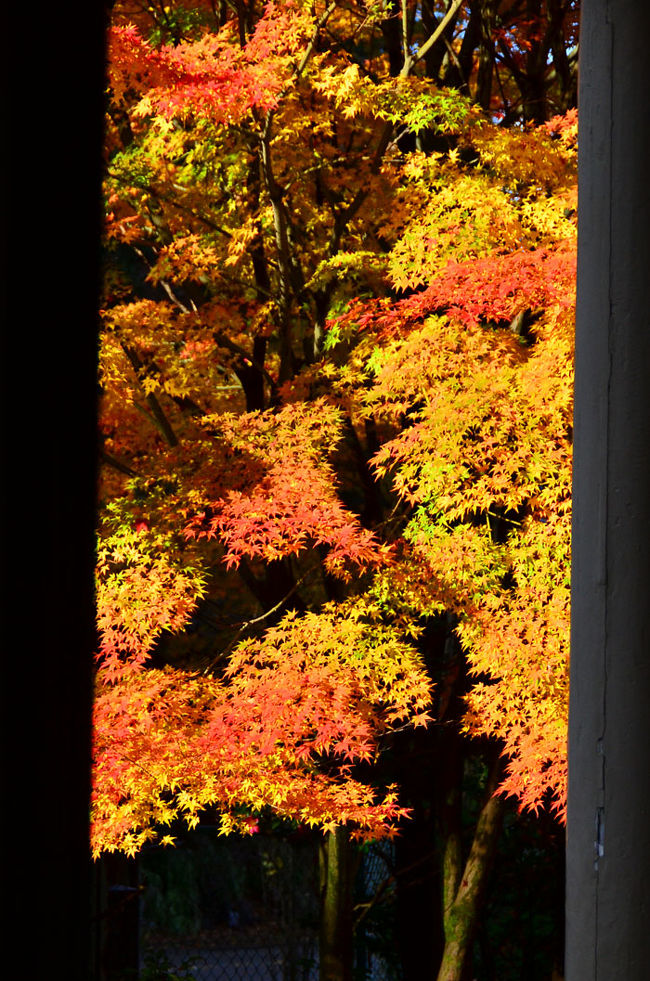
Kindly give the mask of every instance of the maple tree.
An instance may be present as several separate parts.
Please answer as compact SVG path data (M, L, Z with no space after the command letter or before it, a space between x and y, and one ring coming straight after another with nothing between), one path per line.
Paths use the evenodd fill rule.
M439 978L458 976L487 863L480 847L498 835L501 792L533 810L548 802L561 818L565 802L571 422L577 130L573 60L577 3L422 3L310 3L274 0L264 5L115 3L110 33L106 155L105 287L100 360L102 455L97 591L100 638L95 706L93 852L119 848L132 855L148 840L172 841L168 827L179 818L194 826L206 807L217 807L223 832L249 829L265 810L327 831L332 844L343 825L359 836L393 835L409 812L400 798L400 770L381 785L376 764L404 735L451 722L468 737L498 739L473 847L464 865L457 853L445 879L445 949ZM442 648L427 641L435 623L448 624Z

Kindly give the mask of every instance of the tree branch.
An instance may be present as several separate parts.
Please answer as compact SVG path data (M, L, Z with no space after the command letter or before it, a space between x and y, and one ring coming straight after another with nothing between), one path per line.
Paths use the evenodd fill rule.
M100 451L100 457L103 462L117 471L131 477L137 476L137 472L134 470L127 464L119 460L107 452L102 448Z
M153 393L147 393L145 398L153 419L157 427L170 447L174 447L178 445L178 439L157 398ZM122 347L127 357L133 368L137 378L141 382L141 375L143 364L139 356L135 350L128 345L122 342Z
M298 589L308 577L309 573L305 573L301 578L294 583L286 594L276 603L269 609L257 617L248 620L241 624L234 636L225 648L203 669L202 673L206 674L232 651L242 635L250 628L266 620L279 610Z
M406 46L404 64L400 73L400 77L404 78L408 77L415 66L427 53L439 39L448 25L459 9L463 0L453 0L452 4L442 20L427 40L413 56L409 54ZM366 185L359 188L352 200L335 223L330 240L328 256L332 257L339 251L341 239L348 225L368 196L370 190ZM382 131L370 167L370 172L373 176L378 172L385 153L391 141L395 124L387 121Z
M401 73L402 77L407 77L412 69L429 51L438 40L462 4L463 0L453 0L453 1L447 12L435 30L423 45L421 45L415 55L409 55L405 60L404 66Z
M401 21L402 49L404 64L406 62L409 56L408 33L408 19L407 0L402 0L401 7L402 14Z

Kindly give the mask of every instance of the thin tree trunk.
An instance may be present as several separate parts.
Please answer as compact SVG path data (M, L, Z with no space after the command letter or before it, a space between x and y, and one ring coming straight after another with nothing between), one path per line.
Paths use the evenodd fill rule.
M320 932L320 962L319 981L352 981L352 929L351 864L350 845L345 828L338 828L327 834L320 853L322 902Z
M498 759L493 766L488 781L486 799L479 816L473 842L459 882L452 895L444 895L444 921L445 943L442 961L436 981L462 981L464 966L475 929L477 917L499 838L505 806L503 799L492 796L501 770ZM448 869L450 874L445 876L445 886L454 880L453 869Z

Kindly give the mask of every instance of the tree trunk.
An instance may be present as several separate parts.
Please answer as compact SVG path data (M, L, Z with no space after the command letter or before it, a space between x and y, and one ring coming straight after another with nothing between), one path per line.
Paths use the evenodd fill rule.
M320 932L320 959L319 981L352 981L352 931L351 860L350 845L345 828L339 828L327 834L320 851L321 890L322 902Z
M396 943L401 964L403 981L420 981L424 978L433 978L442 955L443 945L440 879L431 818L420 802L413 809L412 818L395 841L396 879Z
M457 888L451 890L451 894L444 895L444 923L445 943L442 961L436 981L462 981L465 962L475 929L477 915L481 907L482 898L491 868L501 828L505 805L502 799L493 796L500 771L500 761L496 760L492 768L486 792L486 800L480 812L472 845ZM454 868L445 869L444 884L446 891L455 879ZM452 855L450 865L454 865Z

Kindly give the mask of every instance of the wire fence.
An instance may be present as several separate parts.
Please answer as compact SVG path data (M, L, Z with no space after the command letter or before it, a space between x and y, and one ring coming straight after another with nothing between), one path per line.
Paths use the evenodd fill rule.
M318 981L319 882L317 845L311 837L288 839L258 835L244 839L226 838L201 830L188 836L176 849L152 849L141 856L139 876L139 956L138 981ZM390 845L374 846L362 850L354 891L355 914L358 924L354 939L354 981L400 981L400 972L391 955L391 939L385 925L391 920ZM123 981L114 975L108 981Z

